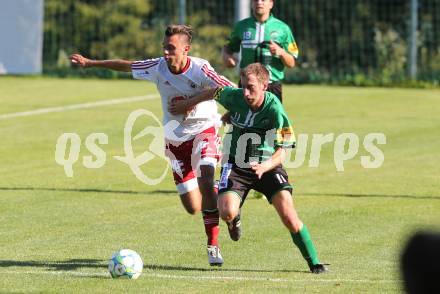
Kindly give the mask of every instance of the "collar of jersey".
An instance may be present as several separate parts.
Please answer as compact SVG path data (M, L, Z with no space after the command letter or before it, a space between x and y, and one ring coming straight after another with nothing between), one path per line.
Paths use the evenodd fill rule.
M187 57L187 61L184 67L185 68L180 69L182 70L177 73L174 73L170 71L172 74L176 75L185 73L189 68L191 64L191 60L189 56Z
M263 24L268 22L274 18L272 13L271 12L267 20L263 22ZM256 22L258 23L259 22L255 17L253 14L252 17L255 21Z
M261 105L257 111L258 112L260 111L268 105L270 97L269 99L269 96L268 91L265 91L264 94L264 101L262 105Z
M264 100L263 102L258 109L254 111L252 110L250 110L254 113L257 113L261 111L264 107L265 108L268 103L268 91L265 91L264 94Z

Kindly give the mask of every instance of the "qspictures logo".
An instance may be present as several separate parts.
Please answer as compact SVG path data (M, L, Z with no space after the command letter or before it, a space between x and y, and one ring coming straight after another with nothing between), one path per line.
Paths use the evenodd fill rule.
M124 128L124 156L113 156L113 158L127 164L135 177L142 182L148 185L155 185L161 183L168 171L168 164L163 164L163 171L159 177L155 178L151 178L142 171L141 167L157 157L163 158L164 162L168 160L164 157L163 146L162 124L152 112L144 109L139 109L132 112L127 119ZM55 161L64 168L65 173L67 177L74 177L73 166L79 159L81 144L82 143L79 135L75 133L64 133L57 140L55 151ZM85 168L98 169L104 166L107 158L107 154L100 146L108 144L108 135L103 133L92 133L85 139L85 146L91 155L83 156L83 164ZM138 140L147 135L151 135L152 139L147 149L140 154L135 155L133 148L132 142ZM142 115L152 119L156 124L147 126L141 131L133 136L133 131L135 123Z
M126 164L136 178L143 183L149 185L156 185L161 183L166 176L170 165L175 173L182 174L181 165L174 155L169 153L165 157L164 148L164 133L173 134L180 124L176 121L171 121L163 127L158 118L150 111L143 109L138 109L129 114L124 127L123 156L113 156L112 158ZM359 152L363 154L359 158L359 163L363 168L370 169L380 168L385 160L385 156L379 145L386 145L386 136L382 133L369 133L361 137L354 132L337 134L332 133L324 134L299 134L296 139L296 149L288 148L282 165L287 169L294 169L306 165L310 168L319 168L322 151L325 145L332 145L333 160L336 170L341 173L345 170L344 163L355 159ZM58 138L55 148L55 162L62 166L67 177L74 177L74 166L80 159L81 147L83 143L78 133L63 133ZM107 163L107 154L103 146L108 144L110 138L104 133L91 133L86 138L84 144L89 154L82 156L82 163L84 167L92 169L102 168ZM205 145L204 136L195 138L191 155L191 165L194 171L200 158L200 149ZM160 169L160 176L152 178L146 174L142 168L155 158L159 158L168 163L155 167ZM237 146L245 146L250 143L256 145L261 144L261 134L244 133L237 141ZM132 143L146 136L152 138L148 145L143 152L136 154ZM235 161L238 166L246 167L249 161L258 161L258 158L247 158L245 152L236 152ZM139 119L144 117L154 122L145 125L141 131L133 135L135 125ZM221 148L224 159L231 145L231 135L225 134ZM174 145L185 142L193 138L189 135L184 138L173 138ZM273 136L274 130L268 130L265 138ZM310 145L310 153L307 152Z

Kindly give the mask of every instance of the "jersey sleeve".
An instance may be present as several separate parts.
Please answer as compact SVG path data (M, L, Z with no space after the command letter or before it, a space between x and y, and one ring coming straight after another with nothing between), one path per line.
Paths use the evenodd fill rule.
M293 36L292 32L288 26L286 26L286 32L287 36L286 37L286 41L283 45L283 49L287 51L290 54L296 59L298 58L299 52L296 42Z
M278 106L275 112L274 122L274 126L276 130L275 147L288 148L295 148L296 142L293 127L282 106Z
M232 30L230 35L226 44L226 47L232 52L237 53L240 51L241 41L242 41L240 35L239 23L237 23Z
M131 65L132 73L133 78L143 80L147 80L155 82L157 79L158 66L160 59L161 58L154 58L156 59L151 59L136 61Z
M214 99L225 108L225 109L230 110L234 100L235 100L235 95L237 90L242 91L240 89L229 87L221 87L223 88L218 88L214 95Z
M202 67L201 69L202 73L202 86L205 88L225 87L227 86L231 87L235 85L225 77L221 75L218 74L211 66L207 61Z

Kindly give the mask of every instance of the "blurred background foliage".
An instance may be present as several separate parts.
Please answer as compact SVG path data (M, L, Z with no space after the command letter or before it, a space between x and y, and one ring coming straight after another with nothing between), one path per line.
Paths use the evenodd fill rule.
M357 85L361 86L378 85L439 86L440 68L440 0L419 0L418 36L418 73L416 81L408 78L409 25L410 13L410 0L276 0L273 11L276 16L289 24L298 43L300 54L297 67L286 72L286 83L320 83ZM45 0L44 47L44 74L60 76L95 76L108 78L122 76L117 73L98 69L72 70L67 57L75 51L89 57L99 59L125 58L133 60L161 56L161 44L166 24L179 22L179 8L177 0ZM186 22L196 29L191 55L207 59L217 70L233 79L237 79L236 70L227 70L222 65L220 52L230 32L234 19L234 0L186 0Z

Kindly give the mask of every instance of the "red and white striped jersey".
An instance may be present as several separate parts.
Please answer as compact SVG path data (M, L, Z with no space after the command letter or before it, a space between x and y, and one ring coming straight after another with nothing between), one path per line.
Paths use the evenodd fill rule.
M219 118L216 102L212 100L200 103L185 115L173 115L168 112L168 105L173 101L183 99L188 99L198 94L205 89L221 86L235 86L228 79L216 73L214 69L210 66L209 62L203 59L194 57L188 57L188 61L181 73L175 75L170 71L164 58L159 58L137 61L132 64L132 74L135 79L149 80L155 83L160 94L162 102L163 114L164 114L163 121L165 132L165 138L174 141L185 141L193 139L196 135L207 129L216 125Z

